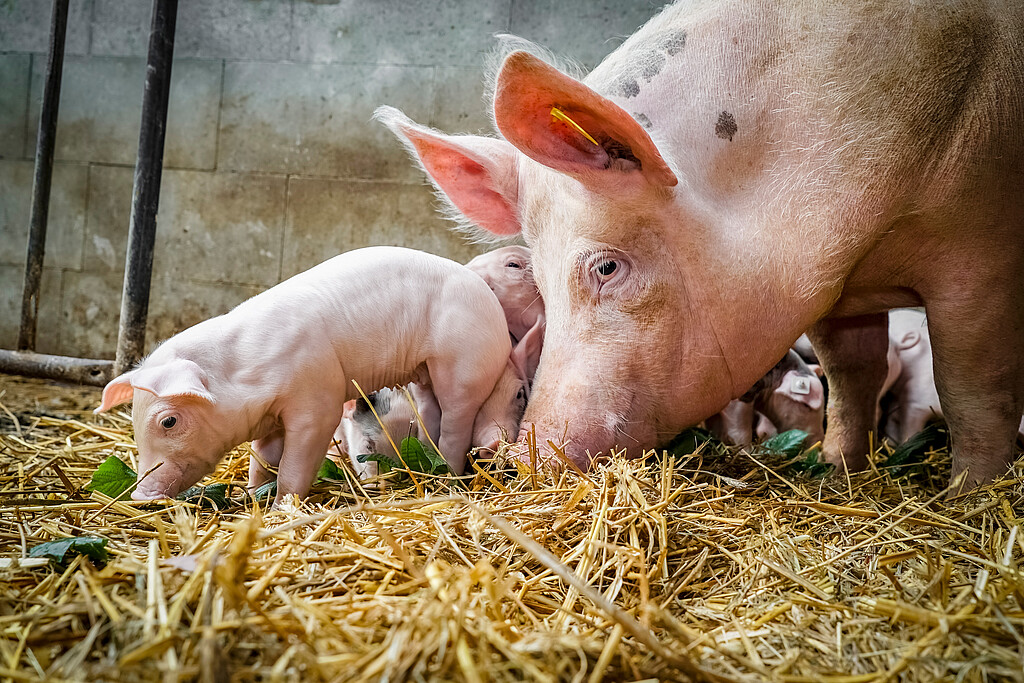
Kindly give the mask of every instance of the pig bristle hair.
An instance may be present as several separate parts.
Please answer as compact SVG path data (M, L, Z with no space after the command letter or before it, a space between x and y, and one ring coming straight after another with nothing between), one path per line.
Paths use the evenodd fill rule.
M498 73L506 57L514 52L521 51L527 52L571 77L581 81L588 71L580 64L570 58L557 55L551 50L522 37L510 34L499 33L494 35L498 43L486 56L484 69L485 77L485 89L483 97L494 131L498 130L494 118L493 102Z

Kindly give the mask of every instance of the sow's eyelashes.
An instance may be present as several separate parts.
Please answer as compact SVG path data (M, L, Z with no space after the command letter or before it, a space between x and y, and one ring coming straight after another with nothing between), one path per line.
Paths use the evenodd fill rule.
M629 262L621 253L609 252L600 252L591 256L587 261L589 278L593 287L597 291L609 286L618 286L628 275L630 270Z

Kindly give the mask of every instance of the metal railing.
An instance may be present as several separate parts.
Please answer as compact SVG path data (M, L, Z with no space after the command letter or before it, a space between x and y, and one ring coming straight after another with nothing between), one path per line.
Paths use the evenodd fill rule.
M35 156L35 169L22 305L17 350L0 350L0 372L19 374L97 385L104 384L139 360L144 351L164 144L178 0L154 0L149 43L138 152L135 168L132 203L116 353L113 361L41 354L35 353L39 301L46 237L69 0L53 0L49 47Z

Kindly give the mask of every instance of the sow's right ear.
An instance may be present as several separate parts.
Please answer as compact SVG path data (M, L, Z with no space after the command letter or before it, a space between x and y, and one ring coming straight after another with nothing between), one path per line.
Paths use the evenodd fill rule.
M114 407L128 402L132 400L134 389L131 383L131 378L138 371L132 370L112 380L105 386L102 394L101 405L93 411L95 415L109 410Z

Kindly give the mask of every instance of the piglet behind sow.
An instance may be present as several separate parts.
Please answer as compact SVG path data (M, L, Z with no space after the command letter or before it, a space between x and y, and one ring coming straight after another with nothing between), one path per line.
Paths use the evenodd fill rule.
M341 421L344 403L359 396L351 381L356 380L365 391L416 381L430 386L441 411L439 447L454 472L462 473L478 413L504 375L515 375L509 360L511 346L501 306L483 281L460 264L441 257L398 247L372 247L341 254L242 303L228 313L195 325L161 344L140 366L108 383L98 413L134 399L133 420L140 458L140 481L134 499L170 498L212 471L227 450L249 439L263 461L278 467L278 503L287 494L305 495ZM270 476L255 460L250 466L250 485L255 487Z

